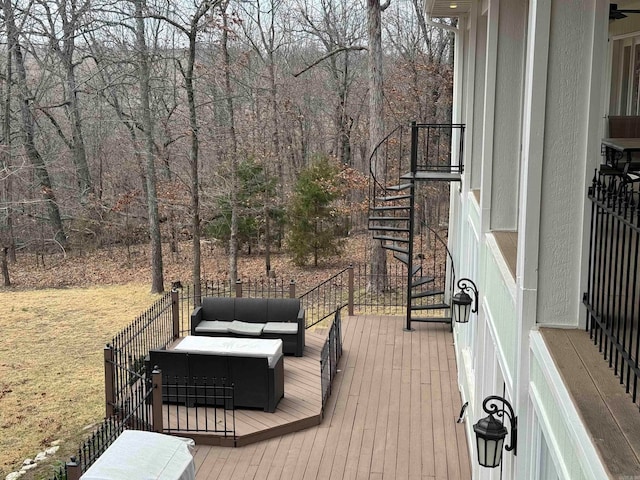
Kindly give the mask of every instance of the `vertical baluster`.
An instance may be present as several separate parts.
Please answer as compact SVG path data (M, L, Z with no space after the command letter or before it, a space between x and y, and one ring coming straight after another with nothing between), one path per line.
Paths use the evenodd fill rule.
M612 180L610 183L610 190L607 204L608 210L608 227L607 270L606 274L607 278L605 314L606 314L604 323L605 327L604 332L604 357L609 360L609 367L612 366L610 349L612 325L614 294L616 260L617 254L616 250L617 240L615 217L612 212L615 208L617 200L617 187L616 182Z
M621 272L620 265L622 261L621 252L621 246L624 245L624 230L620 218L623 202L623 184L616 189L616 195L614 199L612 220L615 224L614 252L614 271L612 281L611 312L609 344L610 348L609 366L614 368L614 374L618 375L618 350L616 346L618 339L619 325L620 321L619 317L620 313L619 307L619 297L621 294ZM614 356L614 348L615 350L615 359Z
M640 208L636 208L634 221L636 233L636 243L635 241L636 252L634 264L634 275L632 297L631 299L632 309L630 318L633 323L631 330L635 327L636 333L635 337L634 360L635 371L637 372L638 369L640 348L640 326L638 320L638 313L640 310L640 295L638 295L637 283L638 277L638 258L640 243ZM634 373L632 397L635 403L637 399L638 374ZM637 207L640 206L636 202Z
M601 254L602 255L601 262L602 269L601 272L601 283L600 287L601 297L601 305L597 312L600 316L598 336L599 334L598 342L599 350L602 354L603 338L603 333L605 329L606 315L608 300L607 294L608 282L607 274L608 268L608 262L610 229L609 228L610 219L607 213L607 209L609 201L609 186L610 180L605 178L603 183L602 198L603 221L602 232L603 236Z
M640 241L640 236L637 229L630 228L629 254L628 255L629 262L626 282L625 315L625 342L623 346L627 352L632 352L633 348L633 334L635 313L634 308L635 288L638 272L638 260ZM629 196L629 218L632 226L637 213L637 206L633 196L633 190L631 190ZM627 393L629 393L630 387L630 376L632 368L630 363L627 367L627 372L625 384ZM633 272L633 278L630 280L631 272Z

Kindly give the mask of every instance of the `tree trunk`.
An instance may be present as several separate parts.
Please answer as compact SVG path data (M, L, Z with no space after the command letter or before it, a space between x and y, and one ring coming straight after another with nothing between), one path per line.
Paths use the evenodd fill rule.
M196 38L197 29L193 28L189 36L189 54L186 74L185 75L185 86L187 95L189 114L190 135L191 139L189 158L191 170L191 202L192 224L193 248L193 263L192 280L194 287L194 293L198 305L201 298L201 230L199 211L199 146L198 130L194 88L193 83L193 75L195 60Z
M368 38L369 42L368 57L369 87L369 151L370 159L373 163L371 167L374 174L377 178L382 178L384 164L373 156L374 149L384 137L383 81L382 68L381 23L381 9L380 0L367 0L368 16ZM388 282L387 271L386 252L380 241L373 241L370 262L371 270L368 285L369 291L380 292L386 291Z
M10 172L12 165L11 117L12 79L12 51L9 47L7 51L6 66L6 91L3 100L3 123L2 128L3 136L2 169L6 172ZM16 262L16 255L15 240L13 230L13 209L11 204L13 195L13 175L4 175L2 187L2 196L1 200L5 213L3 220L3 245L8 247L8 260L14 263ZM5 283L9 280L7 276Z
M8 263L8 253L9 247L2 247L2 254L1 265L2 273L4 281L4 286L7 287L11 286L9 274Z
M136 26L136 40L138 52L139 70L140 97L145 144L147 197L151 247L152 293L159 293L164 291L163 282L163 268L161 238L159 222L158 205L153 134L153 126L150 105L150 82L149 59L145 35L145 27L143 13L143 0L134 0L135 4Z
M280 156L279 124L278 119L277 96L277 88L275 74L275 64L273 52L273 44L269 52L269 65L270 97L272 120L272 137L273 159L276 165L277 171L278 184L282 187L284 186L283 162ZM265 267L267 276L269 275L271 267L271 248L269 208L269 204L271 200L270 195L267 193L265 201L264 213L265 217ZM269 166L265 165L265 177L267 174Z
M231 82L231 61L228 46L228 25L227 8L229 3L227 0L222 6L223 23L221 44L224 66L224 75L226 104L228 112L227 116L228 126L228 132L231 150L231 190L230 194L231 210L231 217L229 247L229 273L230 285L234 286L238 278L237 272L238 250L238 219L240 206L238 204L238 165L237 142L235 128L235 117L233 99L233 92Z
M63 39L62 50L58 52L65 69L66 91L66 107L70 121L73 150L73 159L76 172L79 191L79 197L82 204L87 201L89 194L94 192L87 160L86 150L82 130L82 124L80 106L78 99L74 57L75 45L75 37L80 14L77 10L75 1L71 3L71 11L67 13L67 1L63 0L61 4L61 17L64 36Z
M28 158L33 168L43 197L47 206L49 221L54 234L54 240L62 248L66 248L67 240L59 209L47 168L35 144L35 122L30 103L32 96L28 90L28 83L24 58L18 40L18 33L16 28L13 7L10 0L5 0L3 4L7 34L9 45L9 50L13 52L17 73L16 82L19 88L18 99L19 99L22 128L23 145Z

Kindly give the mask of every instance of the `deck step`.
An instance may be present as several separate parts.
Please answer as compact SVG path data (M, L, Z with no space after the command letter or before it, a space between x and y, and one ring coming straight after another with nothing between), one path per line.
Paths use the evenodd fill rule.
M407 266L409 262L409 258L407 254L399 253L394 253L394 258L395 258L403 263L407 264Z
M405 222L410 220L410 217L382 217L374 216L369 218L370 221L376 221L391 222L395 221L397 222L402 221L406 221Z
M410 231L406 228L400 227L387 226L379 225L371 225L367 228L370 230L374 230L390 232L403 232L407 233Z
M413 281L411 285L412 287L413 288L421 286L425 284L433 282L435 278L431 276L427 276L423 277L420 277L420 278Z
M411 188L413 185L413 183L404 183L406 184L401 184L387 187L384 189L391 191L402 191Z
M412 299L422 298L427 297L444 294L444 290L430 290L426 291L414 293L411 296Z
M395 196L376 197L376 200L388 202L386 201L398 201L407 199L411 199L411 195L397 195Z
M412 317L411 320L413 322L435 323L451 323L453 318L449 317Z
M373 211L392 211L405 210L409 209L409 206L404 206L400 205L402 206L386 206L374 207L369 210Z
M395 242L404 243L408 243L409 239L407 238L395 237L380 235L375 235L371 238L378 240Z
M440 304L418 305L412 305L411 308L412 311L427 310L435 310L446 309L450 308L448 304L442 303L438 303Z
M436 171L428 171L421 171L414 173L416 174L410 173L405 174L400 177L402 179L418 181L420 180L443 181L456 182L461 181L461 174L458 172Z
M394 253L394 258L395 258L405 264L408 265L408 255L403 253ZM418 273L423 269L420 265L413 265L412 272L412 276L416 275Z
M408 254L409 250L406 248L401 247L396 245L388 244L382 244L383 248L402 254Z

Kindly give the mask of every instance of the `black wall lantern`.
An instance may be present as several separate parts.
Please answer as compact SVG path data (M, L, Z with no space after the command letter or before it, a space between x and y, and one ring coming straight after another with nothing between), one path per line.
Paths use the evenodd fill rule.
M501 462L503 446L506 435L510 433L510 445L504 447L505 450L512 451L516 456L517 440L517 418L514 414L512 407L507 400L499 396L489 396L484 399L482 407L485 412L489 414L488 416L479 420L473 427L476 434L478 460L481 466L492 468L499 466ZM510 419L510 432L505 428L504 423L495 417L504 418L505 415ZM495 402L502 402L502 407L500 410Z
M477 313L478 309L478 290L475 284L472 280L465 278L458 279L457 285L460 290L452 297L453 311L452 313L454 321L458 323L466 323L469 321L470 313ZM473 300L467 292L473 292L474 296Z

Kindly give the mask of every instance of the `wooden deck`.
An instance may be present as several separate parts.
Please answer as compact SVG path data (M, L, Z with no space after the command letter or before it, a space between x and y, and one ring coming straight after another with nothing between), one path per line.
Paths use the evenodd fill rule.
M604 463L612 478L619 478L640 479L640 418L637 407L625 390L602 355L589 337L589 333L579 329L541 328L540 330L565 384Z
M285 395L278 404L275 412L270 413L259 410L239 409L233 411L235 418L236 446L242 446L259 441L280 436L319 424L322 419L322 411L320 365L320 354L327 337L326 330L305 331L305 350L304 357L284 356ZM166 428L172 429L174 434L191 437L200 444L233 446L235 440L221 433L207 432L181 432L179 427L206 430L206 425L224 427L224 410L212 408L190 408L174 405L165 405L163 415ZM227 428L232 428L230 410L226 415Z
M454 423L462 405L457 387L457 377L452 335L447 324L416 324L413 332L403 332L404 321L402 317L358 316L343 318L343 355L324 417L320 425L237 448L205 445L197 442L194 454L198 480L228 479L339 479L348 478L379 479L466 480L471 478L468 448L463 425ZM285 396L289 397L289 387L285 382ZM308 402L316 402L311 395Z

